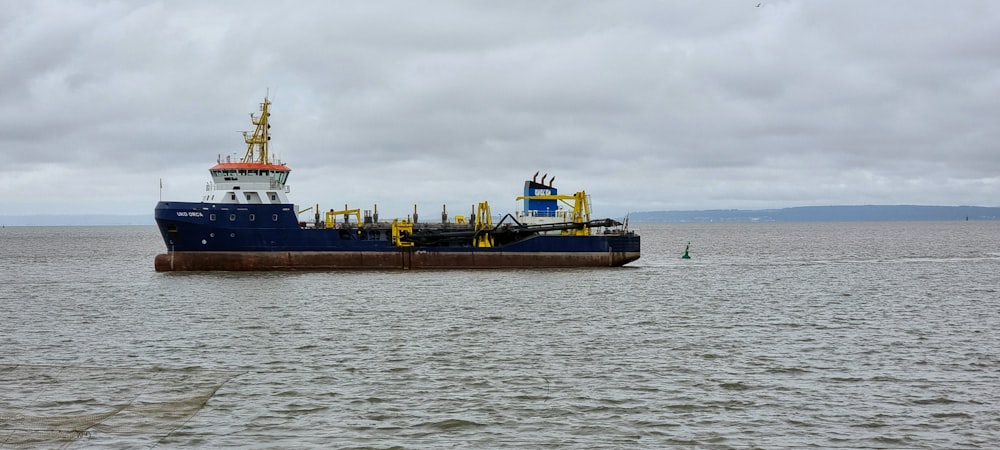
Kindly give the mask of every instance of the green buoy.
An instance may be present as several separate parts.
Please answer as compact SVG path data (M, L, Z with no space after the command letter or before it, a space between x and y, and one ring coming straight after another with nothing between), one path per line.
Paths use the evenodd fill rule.
M683 259L690 259L689 252L690 242L689 242L686 247L684 253L681 257Z

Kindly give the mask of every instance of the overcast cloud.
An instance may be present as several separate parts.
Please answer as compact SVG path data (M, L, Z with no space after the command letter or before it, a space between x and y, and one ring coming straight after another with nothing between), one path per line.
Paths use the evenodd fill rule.
M585 189L593 198L596 216L616 216L631 211L731 208L749 209L838 204L1000 205L1000 2L996 1L534 1L295 1L119 1L4 1L0 13L0 214L152 214L163 178L163 199L199 201L217 156L245 152L239 131L250 129L249 116L269 89L272 100L272 151L291 167L291 198L301 205L369 208L376 202L383 217L406 215L418 203L422 214L435 215L445 202L453 214L464 213L474 202L489 200L495 213L513 209L524 180L537 171L550 174L564 194Z

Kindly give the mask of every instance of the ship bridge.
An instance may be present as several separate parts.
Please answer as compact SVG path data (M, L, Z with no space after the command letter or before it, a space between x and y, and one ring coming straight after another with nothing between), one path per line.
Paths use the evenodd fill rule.
M258 204L263 203L282 204L289 203L287 193L291 190L285 183L290 172L289 168L283 164L268 164L233 162L221 162L209 169L213 180L206 185L206 193L202 201L214 203L241 203Z

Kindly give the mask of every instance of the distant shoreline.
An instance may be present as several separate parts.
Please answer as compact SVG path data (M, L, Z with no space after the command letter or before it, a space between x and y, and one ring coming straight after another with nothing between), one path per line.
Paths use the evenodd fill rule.
M0 226L8 227L23 226L118 226L141 225L156 225L151 213L147 215L48 215L0 216Z
M859 205L857 206L816 206L753 210L701 210L636 212L629 215L630 221L643 222L811 222L834 221L931 221L1000 220L1000 207L962 206L879 205Z

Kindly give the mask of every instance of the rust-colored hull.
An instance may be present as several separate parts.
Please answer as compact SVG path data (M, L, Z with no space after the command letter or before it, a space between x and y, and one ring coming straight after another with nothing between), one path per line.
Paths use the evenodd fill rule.
M349 270L468 269L523 268L598 267L618 267L640 258L639 252L607 252L595 253L587 252L531 253L492 251L439 251L401 250L397 251L366 252L362 251L315 252L174 252L157 255L155 259L155 270L159 272L180 271L258 271L289 270Z

